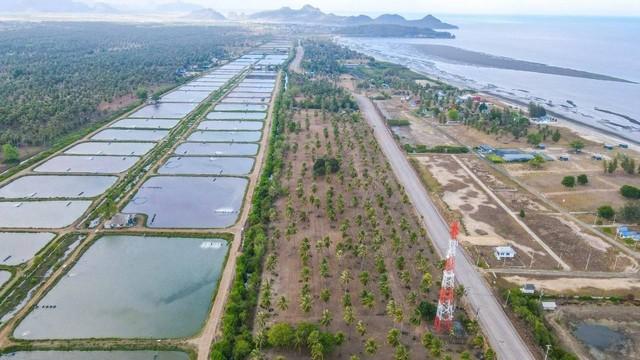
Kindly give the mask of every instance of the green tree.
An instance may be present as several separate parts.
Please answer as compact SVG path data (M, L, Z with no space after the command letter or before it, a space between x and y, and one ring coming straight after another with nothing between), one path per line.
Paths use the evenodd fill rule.
M589 181L588 182L588 178L586 174L581 174L577 176L577 183L580 185L587 185Z
M635 187L630 185L624 185L620 188L620 192L623 197L631 199L640 199L640 188Z
M574 140L569 144L570 146L576 153L581 151L585 146L585 145L582 141L578 140Z
M5 144L2 146L2 150L4 161L5 163L9 163L11 164L19 162L19 154L18 149L14 146L10 144Z
M457 109L453 108L449 110L448 109L447 115L450 120L454 121L458 121L460 117L459 111Z
M536 146L542 142L543 138L543 137L542 133L538 132L539 133L531 133L527 135L527 142L535 146Z
M267 334L268 343L274 347L288 348L292 346L294 342L295 336L295 330L290 324L286 323L277 323L272 326L268 329Z
M609 205L603 205L598 208L597 211L598 216L608 220L612 219L615 215L615 210Z
M365 341L364 348L365 352L370 355L374 355L377 351L379 346L374 338L369 338Z
M565 186L565 187L572 188L575 186L576 182L576 180L574 176L566 176L562 179L561 184Z
M620 220L630 223L640 223L640 203L638 200L633 202L627 202L618 212Z
M525 213L524 209L521 209L519 213L519 215L522 219L523 218L525 217Z
M136 90L136 97L141 100L146 100L148 97L148 91L146 88L142 87L141 87Z
M561 135L558 129L556 129L554 133L552 135L552 140L553 142L557 142L561 139Z
M541 168L544 164L546 161L543 156L539 154L535 154L533 159L529 160L528 164L534 168Z

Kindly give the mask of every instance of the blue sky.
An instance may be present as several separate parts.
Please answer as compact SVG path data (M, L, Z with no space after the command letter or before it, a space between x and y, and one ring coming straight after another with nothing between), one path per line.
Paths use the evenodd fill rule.
M325 11L343 14L364 13L374 14L385 12L419 14L423 13L444 14L494 14L517 15L575 15L598 16L640 16L640 0L396 0L392 1L370 0L324 0L318 1L304 0L181 0L225 11L247 11L276 8L282 6L299 7L308 3ZM117 5L128 6L132 4L132 0L94 0L89 2L95 2L100 1ZM136 0L136 4L151 5L177 1L175 0Z

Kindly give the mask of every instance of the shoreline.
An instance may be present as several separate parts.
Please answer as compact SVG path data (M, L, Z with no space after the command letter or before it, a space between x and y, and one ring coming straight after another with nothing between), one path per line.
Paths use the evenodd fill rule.
M558 123L551 123L550 125L562 126L572 130L582 137L588 140L604 144L609 143L615 146L621 143L625 143L629 145L629 149L636 151L640 151L640 140L637 141L621 137L614 132L594 126L588 124L568 117L547 109L547 113L558 119ZM483 96L496 99L506 105L519 108L526 110L528 104L523 101L515 100L505 96L481 91L477 91L476 93ZM450 85L450 82L442 81Z

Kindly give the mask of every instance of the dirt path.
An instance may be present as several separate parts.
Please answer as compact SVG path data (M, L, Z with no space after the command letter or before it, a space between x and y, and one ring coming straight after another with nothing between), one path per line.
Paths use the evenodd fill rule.
M289 70L298 73L302 73L301 62L304 56L304 49L300 44L296 49L296 55L289 67Z
M459 165L483 190L487 194L515 220L521 227L524 230L552 257L553 257L564 270L571 270L570 266L559 257L551 248L516 215L512 212L506 204L492 191L464 164L460 161L457 157L453 156L454 159Z
M242 212L235 226L233 243L231 245L224 270L220 280L216 296L204 328L198 337L191 339L189 342L197 347L198 360L209 360L211 346L217 336L225 305L235 275L236 261L240 251L240 246L242 241L243 227L249 215L255 188L263 167L267 147L270 136L273 113L273 103L280 90L280 82L282 74L280 73L276 81L276 86L273 93L271 104L266 121L264 129L264 133L260 145L260 150L256 158L256 166L249 178L249 182Z

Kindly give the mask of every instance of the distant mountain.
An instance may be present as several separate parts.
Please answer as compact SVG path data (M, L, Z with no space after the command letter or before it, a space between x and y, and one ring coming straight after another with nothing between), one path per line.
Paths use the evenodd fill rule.
M160 12L175 13L188 13L204 9L204 7L199 5L185 2L181 1L175 1L177 2L172 2L159 5L156 7L156 11Z
M307 23L329 25L354 26L359 25L394 25L423 28L436 29L455 29L458 27L443 22L432 15L428 15L421 19L417 20L408 20L401 16L396 14L385 14L373 19L367 15L351 16L342 16L324 13L319 9L309 5L305 5L300 9L296 10L289 7L285 7L275 10L264 11L253 14L249 18L255 20L292 23Z
M392 24L366 24L368 25L348 26L340 27L334 31L337 34L353 37L402 37L425 38L436 38L449 39L454 37L451 33L436 31L430 28L422 27L396 25Z
M80 12L92 12L93 8L87 4L71 0L57 0L53 1L47 0L2 0L0 3L0 12L63 12L67 13Z
M190 13L183 18L198 20L217 20L219 21L226 20L225 16L218 12L214 10L209 8L204 8L206 9L195 10Z

